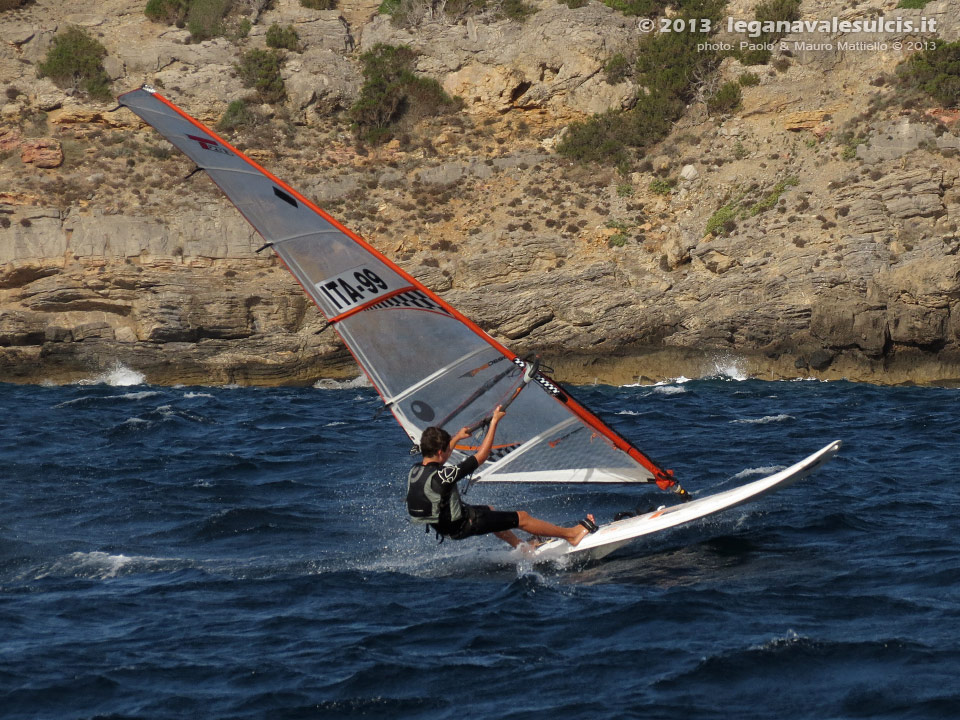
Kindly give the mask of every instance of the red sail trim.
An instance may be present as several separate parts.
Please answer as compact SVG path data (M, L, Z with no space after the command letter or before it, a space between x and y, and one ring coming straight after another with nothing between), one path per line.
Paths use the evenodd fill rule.
M425 293L428 297L512 362L519 357L485 332L473 321L461 313L355 233L346 227L288 184L275 176L166 98L154 91L149 91L151 95L198 129L216 140L221 144L340 231L394 271L417 289ZM625 452L642 465L656 478L667 477L667 472L660 468L630 443L604 424L599 418L568 396L566 404L582 421L602 434L617 448ZM343 342L358 365L383 398L382 393L348 343ZM287 263L278 255L280 260L301 286L308 297L313 298ZM256 229L254 225L239 206L234 205L244 218ZM322 315L327 315L314 300Z
M396 296L419 288L411 286L407 286L376 297L367 302L329 319L330 324L334 324L340 322L356 314Z

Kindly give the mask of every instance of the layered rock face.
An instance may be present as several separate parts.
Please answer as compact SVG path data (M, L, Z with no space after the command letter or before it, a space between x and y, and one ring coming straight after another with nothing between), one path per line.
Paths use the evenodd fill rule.
M7 380L78 380L118 363L143 371L152 382L281 384L313 381L319 376L355 376L356 368L332 338L313 334L323 325L300 289L271 256L261 258L254 253L259 241L235 210L215 207L208 213L170 218L168 222L125 216L61 216L49 211L22 212L12 228L12 246L1 249L4 272L0 277L0 300L4 308L0 330L0 372Z
M954 382L960 379L959 136L957 118L936 107L924 122L892 110L862 118L867 99L894 92L875 78L894 69L904 53L795 52L781 70L758 66L759 84L744 88L742 106L734 115L711 116L695 101L670 137L631 175L568 163L551 152L568 120L629 106L643 89L604 81L604 63L636 41L635 22L596 2L576 10L546 0L526 23L480 17L456 21L426 15L415 28L397 29L369 3L345 2L335 11L311 12L292 0L278 0L261 13L247 39L188 43L188 31L146 21L140 1L115 0L97 5L37 1L0 22L0 66L11 86L0 115L0 381L73 381L121 363L160 383L303 383L358 374L351 357L270 251L216 189L127 111L93 103L38 78L34 69L57 30L70 21L87 28L104 43L117 90L148 81L203 122L216 123L229 102L248 94L232 70L240 49L261 46L268 25L293 24L305 46L283 64L288 98L280 107L263 107L259 126L227 137L263 165L298 188L514 350L542 352L563 380L617 382L717 374L717 365L765 378L818 377L882 382ZM355 146L344 114L363 84L358 56L378 42L407 43L421 52L417 67L464 101L461 113L404 130L416 139L371 149ZM956 1L928 4L955 40ZM838 138L845 127L855 127L866 142L844 146ZM728 59L719 74L733 80L747 70ZM823 17L841 8L809 2L804 11Z

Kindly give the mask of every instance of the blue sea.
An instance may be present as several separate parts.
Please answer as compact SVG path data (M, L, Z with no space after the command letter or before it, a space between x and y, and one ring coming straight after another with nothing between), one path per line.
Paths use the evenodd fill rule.
M727 489L769 474L840 438L845 443L839 457L797 485L727 513L626 546L604 560L584 565L534 565L491 536L441 544L406 520L403 503L410 447L373 390L359 382L304 388L158 387L121 368L84 384L0 388L0 718L24 718L565 718L721 719L950 718L960 717L960 390L859 385L845 382L768 382L723 376L649 386L576 388L577 397L677 475L695 497ZM479 484L467 500L524 509L552 521L571 524L588 512L607 522L619 511L672 502L671 496L650 488L512 487Z

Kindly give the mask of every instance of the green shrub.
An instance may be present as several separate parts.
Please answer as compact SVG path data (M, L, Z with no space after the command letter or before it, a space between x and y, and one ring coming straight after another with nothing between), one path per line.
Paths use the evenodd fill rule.
M170 24L185 22L186 16L189 9L190 0L148 0L144 12L149 19Z
M630 113L623 113L615 111L609 111L585 121L576 121L570 124L557 147L557 151L562 155L581 162L590 162L620 164L628 161L625 138L630 122Z
M397 27L405 27L410 25L413 17L417 14L418 5L416 0L382 0L381 4L378 9L378 13L391 16L391 24Z
M246 38L252 29L252 22L247 18L242 18L236 25L232 32L228 33L229 40L237 41Z
M247 102L243 100L237 100L230 103L217 124L217 128L221 130L233 130L252 125L256 120L256 115L248 106Z
M800 19L800 8L801 0L768 0L757 5L754 12L755 19L761 22L792 22ZM786 33L771 33L763 35L769 43L778 40Z
M753 217L774 207L782 194L790 186L794 186L798 185L798 179L794 176L790 176L776 184L772 190L761 200L750 207L745 213L746 216Z
M649 148L668 134L674 121L679 118L695 91L697 79L703 77L716 67L719 59L715 52L697 49L705 36L698 33L653 33L643 36L637 48L637 60L634 66L634 80L647 91L640 95L634 108L624 112L611 111L585 121L572 123L557 149L560 154L584 162L592 161L615 164L622 170L627 167L630 155L627 148ZM724 0L691 0L684 5L678 19L711 18L717 28Z
M258 97L262 102L271 103L282 101L285 97L285 86L280 71L283 60L282 54L276 50L266 50L252 49L242 54L240 62L236 67L244 87L251 87L255 89Z
M739 76L738 81L741 86L746 87L757 86L760 82L759 76L751 72L746 72Z
M225 31L224 18L235 4L235 0L148 0L144 12L149 19L188 28L194 41L200 41L223 35Z
M190 7L187 16L187 26L194 40L201 41L222 35L224 31L223 19L233 4L233 0L190 0Z
M720 114L729 113L737 109L740 105L742 97L739 83L734 81L730 81L723 84L714 94L707 98L706 103L709 114Z
M743 65L751 66L756 65L764 65L768 63L772 56L771 51L765 48L755 48L757 49L741 50L735 51L736 56ZM758 39L756 42L760 42Z
M610 58L604 67L604 71L606 80L609 84L614 85L623 81L629 77L632 71L632 64L623 53L617 53Z
M445 14L450 18L456 18L461 19L468 15L477 15L489 9L492 5L496 4L497 0L446 0L444 7ZM415 3L420 2L422 5L422 0L411 0ZM405 2L410 2L410 0L405 0Z
M768 0L757 5L754 11L754 19L761 22L792 22L800 19L800 8L801 0ZM759 65L768 63L771 57L771 51L761 48L738 53L739 60L745 65ZM763 32L756 38L750 38L750 42L758 45L774 43L781 39L785 33L773 32Z
M16 9L25 5L32 0L0 0L0 12Z
M669 3L662 0L603 0L604 4L629 16L650 16L658 13L666 7Z
M300 47L299 36L295 29L290 25L283 27L275 23L268 28L266 35L266 43L268 47L279 49L284 49L299 52Z
M751 204L746 204L742 202L747 193L743 191L738 194L729 202L720 208L709 218L704 234L721 235L727 235L737 227L736 221L742 218L753 217L774 207L788 187L798 185L798 178L791 176L779 182L758 202Z
M530 16L534 14L538 11L537 7L528 4L522 0L502 0L499 13L499 16L519 22L523 22Z
M946 44L937 43L936 49L922 51L915 54L898 66L896 70L901 86L907 90L923 92L933 98L944 107L955 107L960 105L960 41Z
M708 220L705 230L705 234L711 234L716 236L729 234L730 230L735 227L735 219L740 211L739 204L740 196L734 200L718 209Z
M40 75L50 78L61 87L75 87L83 90L92 98L105 101L112 98L109 79L101 63L107 52L103 45L78 27L71 26L54 38L45 59L38 67Z
M650 182L649 189L653 193L660 195L669 195L675 185L675 180L658 178Z
M854 136L851 132L842 133L839 139L842 145L841 158L845 160L851 160L856 158L858 145L866 144L869 140L862 135Z
M391 139L396 125L402 118L412 121L452 109L457 104L442 89L437 81L417 76L413 70L416 57L416 52L406 46L392 46L380 43L371 50L361 56L365 81L357 101L349 111L359 136L368 142L376 144Z
M921 9L932 0L900 0L897 6L898 9Z
M519 0L447 0L441 3L418 0L383 0L378 8L378 13L391 16L391 25L398 27L411 27L427 17L441 6L447 18L458 23L468 16L476 16L491 9L497 18L511 18L522 22L526 16L537 10L536 6L530 6Z
M308 9L321 10L331 10L336 8L336 0L300 0L300 5Z
M557 1L566 5L572 9L577 9L586 6L589 2L589 0L559 0Z

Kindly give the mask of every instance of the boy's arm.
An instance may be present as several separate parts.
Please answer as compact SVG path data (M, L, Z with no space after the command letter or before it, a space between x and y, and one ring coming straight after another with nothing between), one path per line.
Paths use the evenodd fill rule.
M448 446L449 450L453 451L458 443L463 440L470 436L469 428L463 427L452 437L450 441Z
M475 457L479 465L486 461L489 456L493 446L497 426L500 420L504 417L505 413L501 408L501 406L497 406L493 413L489 426L481 445L474 457Z

